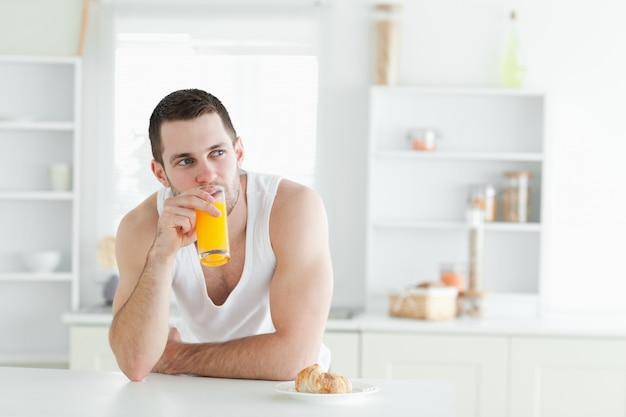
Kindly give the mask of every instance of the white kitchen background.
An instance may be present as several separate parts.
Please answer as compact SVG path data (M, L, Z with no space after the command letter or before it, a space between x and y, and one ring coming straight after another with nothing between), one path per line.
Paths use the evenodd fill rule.
M624 237L626 233L626 163L626 127L623 122L626 105L626 28L623 24L626 3L620 0L536 0L514 1L492 0L408 0L395 2L403 5L399 78L400 85L471 87L498 87L498 56L505 38L510 10L516 8L528 70L526 87L547 92L546 157L542 220L544 224L543 277L540 287L542 307L545 314L626 315L626 273L623 268ZM366 194L369 93L373 78L373 29L372 0L346 0L298 1L299 6L285 6L289 1L244 1L246 6L201 6L162 5L168 1L94 0L91 5L84 59L83 159L81 198L81 305L101 304L103 272L97 264L96 245L101 235L114 232L115 215L106 218L115 199L114 173L109 171L114 160L115 16L162 15L161 10L178 18L225 15L246 18L281 16L305 16L318 24L315 52L318 56L319 87L315 157L315 186L325 200L329 217L335 276L334 307L363 307L368 296L365 282ZM62 355L67 349L66 334L50 335L48 352ZM218 0L196 1L192 3L218 4ZM282 119L275 117L276 129L281 129ZM250 147L247 158L252 161L256 156ZM99 221L93 221L93 213L103 214ZM281 156L292 159L291 152Z
M559 313L579 312L587 314L626 313L621 294L626 290L626 273L622 272L620 238L626 234L626 191L622 184L626 169L621 160L626 153L626 129L621 121L626 99L626 56L621 52L626 41L626 30L619 22L626 5L619 1L507 1L415 0L396 3L403 4L399 85L498 87L498 57L506 35L510 10L515 7L528 69L525 87L546 91L548 97L546 130L546 185L544 216L544 278L540 287L544 312ZM289 2L243 2L249 4L262 3L274 6L237 8L237 14L243 18L255 17L254 10L270 15L310 16L320 22L319 57L319 96L315 186L324 196L329 214L336 280L334 304L338 306L361 307L366 299L364 278L367 129L369 87L372 82L373 39L372 2L363 0L327 0L318 7L306 6L317 2L302 2L290 9L277 6ZM113 10L136 15L138 8L125 5L128 1L94 3L85 57L86 107L97 111L85 113L85 158L97 163L84 165L87 178L101 177L110 164L106 157L112 135L112 34ZM95 229L96 222L83 222L83 260L85 281L81 289L85 303L100 301L99 288L89 277L98 277L98 267L93 263L96 238L105 231ZM87 188L83 192L85 204L103 200ZM214 6L212 15L223 13L232 18L231 9ZM186 9L176 6L174 16L184 17ZM189 7L194 18L199 8ZM250 150L248 160L253 161L256 155ZM150 16L146 8L139 15ZM88 206L82 213L93 212Z
M626 11L626 4L619 1L512 1L410 0L403 3L399 85L498 87L498 56L507 33L509 11L515 7L528 69L525 87L546 91L548 96L546 128L546 179L544 201L544 275L540 290L545 313L625 314L626 306L621 297L626 289L626 277L621 267L623 250L620 237L626 235L626 192L622 183L626 170L621 160L626 153L626 129L621 121L626 99L626 58L620 46L626 38L626 31L618 17ZM336 280L334 302L335 306L361 307L367 298L364 277L366 183L369 88L372 82L373 41L372 2L363 0L328 0L313 8L313 0L290 10L297 15L307 14L319 20L321 26L319 44L319 112L315 186L324 196L329 214ZM84 175L100 183L110 161L106 158L112 132L112 13L116 8L123 11L125 0L93 4L85 58L86 107L97 111L86 112L84 157L94 164L85 164ZM100 288L91 278L99 275L94 261L97 236L107 231L97 229L95 223L85 219L82 230L84 282L81 288L84 303L100 302ZM103 210L96 206L97 192L85 188L83 202L95 204L83 210L83 214ZM254 16L255 6L238 9L243 18ZM229 11L217 6L212 14ZM280 5L258 10L281 10ZM151 15L145 7L142 16ZM245 2L249 4L273 2Z

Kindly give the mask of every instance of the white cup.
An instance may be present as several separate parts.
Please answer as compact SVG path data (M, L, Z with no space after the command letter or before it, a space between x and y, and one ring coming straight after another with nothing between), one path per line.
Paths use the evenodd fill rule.
M72 188L72 165L70 164L58 163L50 165L49 170L49 176L51 188L55 191L70 191Z

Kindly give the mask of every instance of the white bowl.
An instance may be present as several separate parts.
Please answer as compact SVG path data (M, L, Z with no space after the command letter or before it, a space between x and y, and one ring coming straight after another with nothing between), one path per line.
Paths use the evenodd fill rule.
M52 250L48 251L39 251L26 253L22 254L21 259L24 266L28 271L35 272L50 272L55 270L60 265L62 254L60 251Z

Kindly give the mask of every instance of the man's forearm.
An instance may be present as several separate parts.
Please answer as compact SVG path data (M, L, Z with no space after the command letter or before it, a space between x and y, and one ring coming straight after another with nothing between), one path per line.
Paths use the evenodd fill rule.
M110 343L121 370L132 380L136 381L144 378L152 369L160 357L166 345L168 331L172 268L171 262L149 254L147 262L134 290L126 302L114 316L110 331Z
M301 339L288 340L276 333L252 336L223 343L198 343L194 344L176 343L169 343L159 363L154 370L158 372L173 374L191 374L203 376L251 379L280 380L292 380L300 370L316 362L318 357L321 341L315 345L305 346Z

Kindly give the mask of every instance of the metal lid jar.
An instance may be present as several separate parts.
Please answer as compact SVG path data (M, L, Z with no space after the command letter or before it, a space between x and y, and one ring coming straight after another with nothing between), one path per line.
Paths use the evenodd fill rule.
M521 223L530 221L530 180L533 174L528 171L513 171L504 173L507 183L502 194L502 213L503 221L508 222L519 222Z

